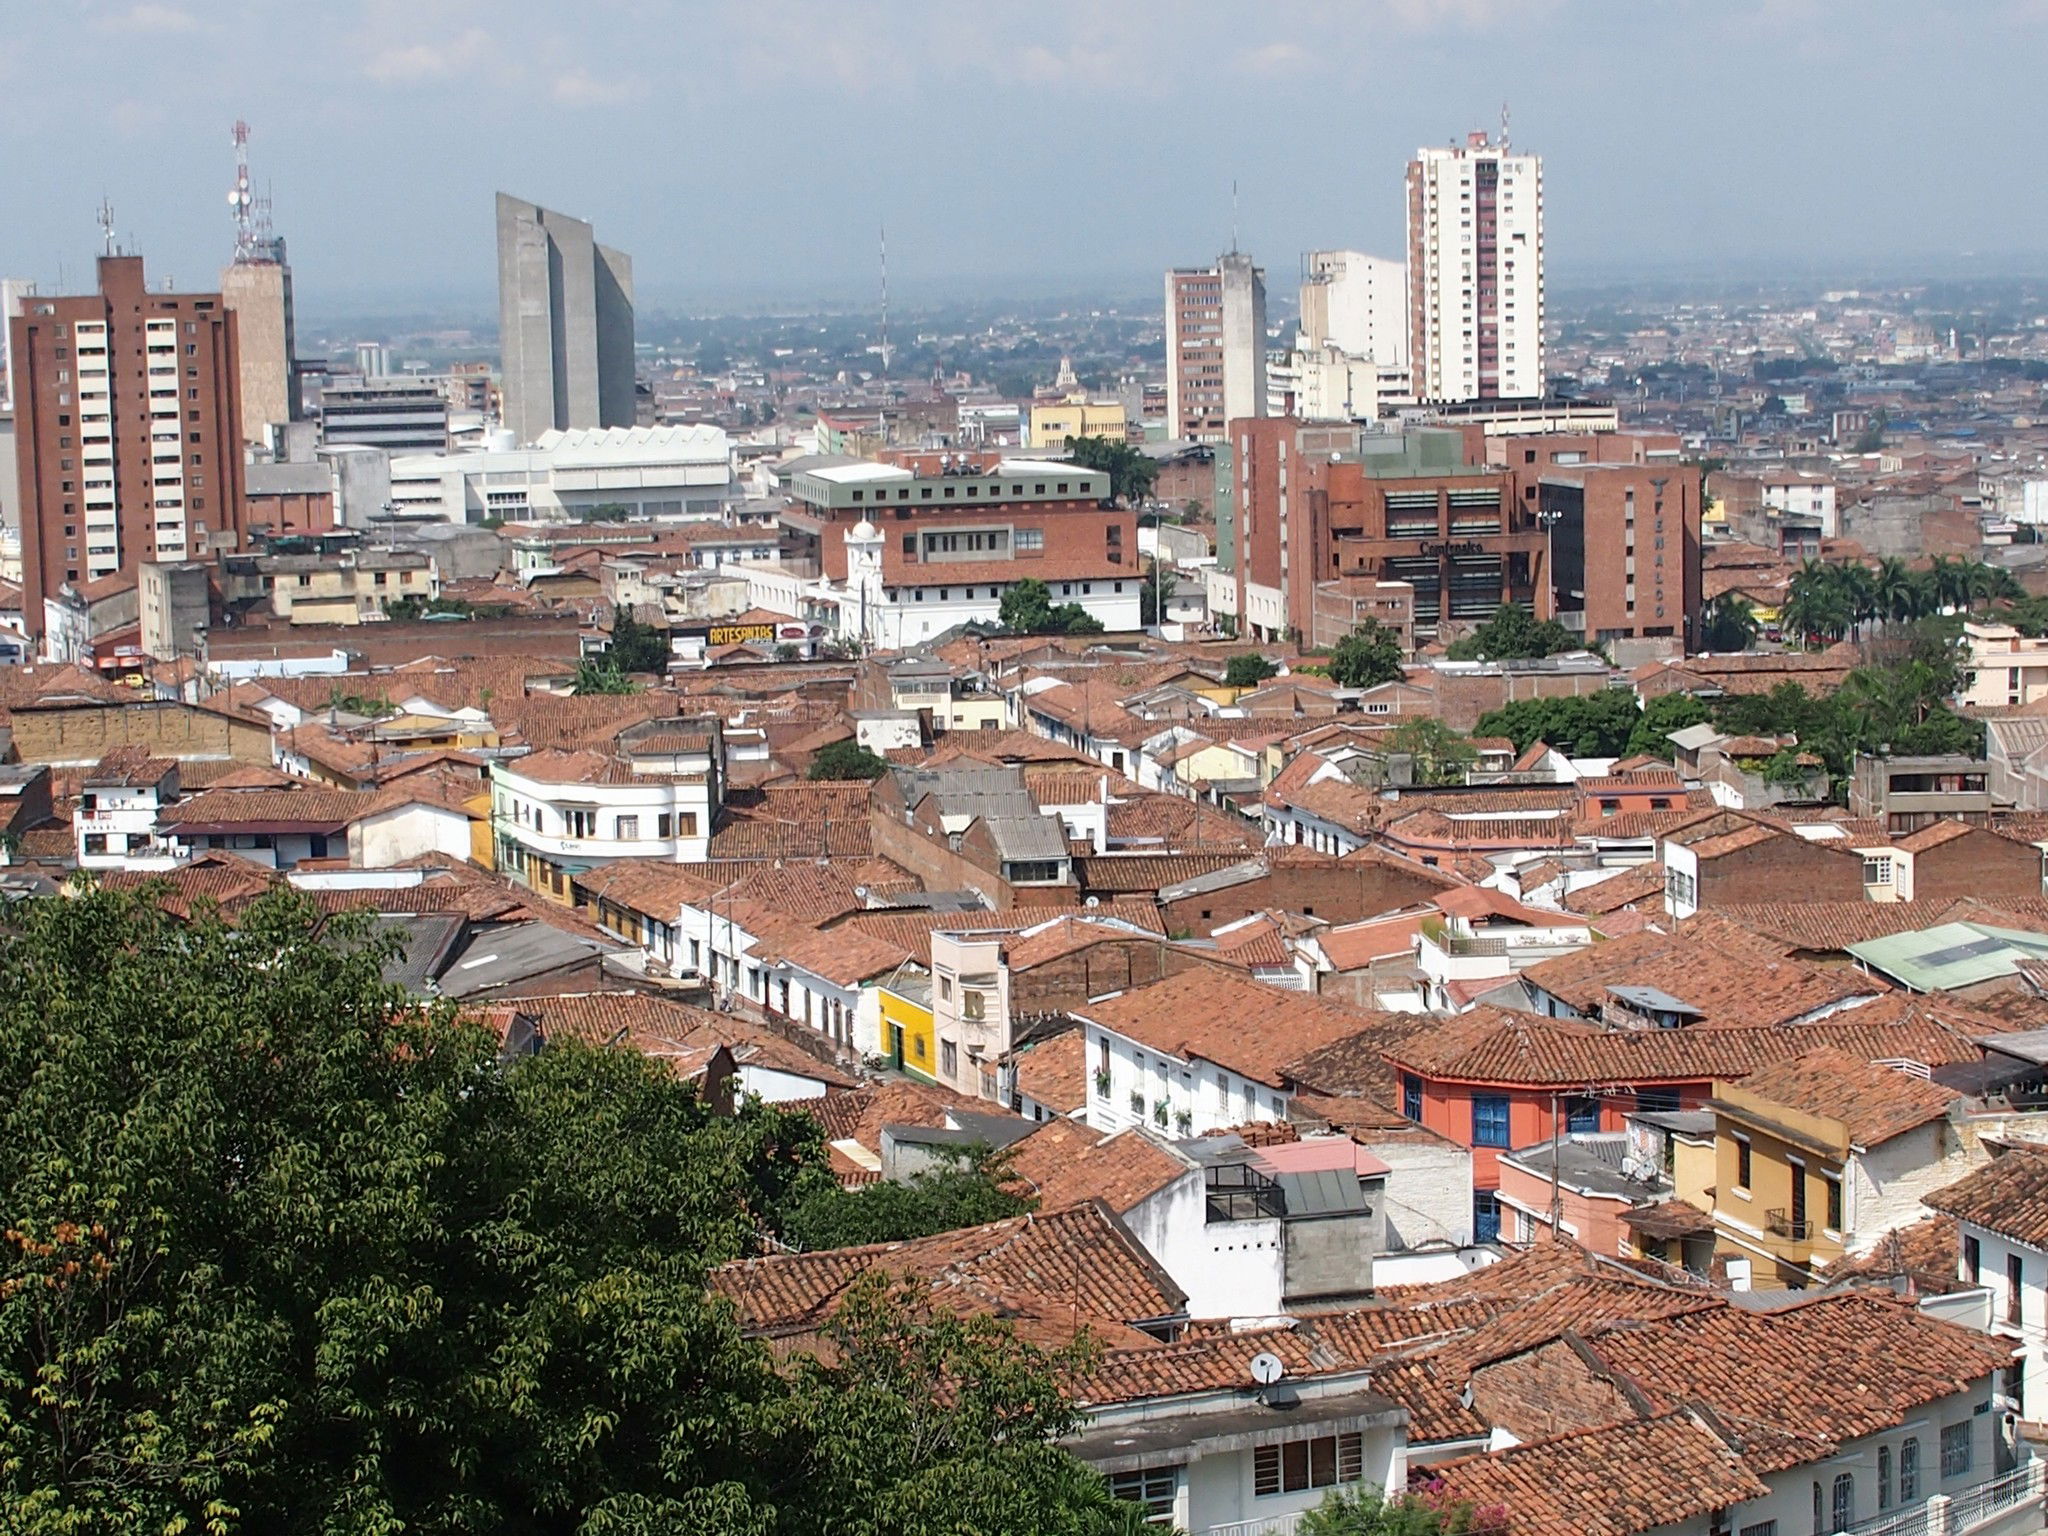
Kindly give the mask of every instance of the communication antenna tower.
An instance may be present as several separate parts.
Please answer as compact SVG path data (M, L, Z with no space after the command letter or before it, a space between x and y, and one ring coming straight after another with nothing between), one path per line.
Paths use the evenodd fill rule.
M253 216L255 200L252 192L247 149L250 131L246 122L238 119L233 126L232 140L236 156L236 176L227 198L236 230L235 263L250 262L256 255L256 234Z
M1509 134L1510 116L1508 103L1504 100L1501 111L1499 141L1499 147L1504 152L1509 149L1510 141Z
M881 360L882 377L885 383L890 372L891 350L889 339L889 300L886 249L886 224L879 227L880 288L881 310L879 349Z
M117 242L115 232L115 221L113 209L110 199L104 197L96 215L103 241L103 254L110 256L117 254Z

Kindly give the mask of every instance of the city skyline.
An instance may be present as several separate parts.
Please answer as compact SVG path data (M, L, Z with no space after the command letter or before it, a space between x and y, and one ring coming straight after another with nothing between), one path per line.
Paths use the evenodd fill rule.
M220 8L157 2L24 16L0 49L0 197L40 214L0 230L0 271L76 288L98 246L91 214L103 195L153 266L189 284L231 255L229 125L248 118L258 187L270 189L307 303L486 299L492 290L491 194L500 183L597 224L636 258L643 304L681 308L722 295L858 297L874 290L877 228L886 219L900 302L992 284L1144 290L1142 274L1206 259L1231 243L1235 179L1237 242L1278 275L1309 249L1343 247L1390 255L1401 250L1401 168L1416 149L1496 126L1505 100L1515 144L1544 154L1553 267L1559 278L1624 266L1700 270L1928 263L1974 252L2009 265L2048 253L2048 209L2009 196L2025 123L2025 64L2048 39L2048 6L1991 0L1960 21L1897 4L1677 4L1648 15L1603 1L1381 0L1365 6L1134 6L1107 17L1080 6L941 8L921 4L611 5L608 26L570 28L551 6L514 4L489 32L454 14L375 2L292 12L263 0ZM797 176L823 238L777 242L748 208L781 172ZM55 116L58 95L88 66L109 104L95 117ZM1940 135L1899 106L1968 68L1972 88L1943 94ZM1209 125L1173 156L1098 151L1144 143L1168 121ZM1683 92L1672 88L1685 60L1711 57L1720 67ZM1822 133L1856 136L1855 155L1826 153ZM184 68L179 92L148 88L160 71Z

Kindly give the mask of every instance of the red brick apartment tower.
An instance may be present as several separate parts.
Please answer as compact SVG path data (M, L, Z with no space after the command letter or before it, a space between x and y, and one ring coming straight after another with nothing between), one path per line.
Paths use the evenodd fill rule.
M26 622L33 632L43 627L43 599L67 582L81 584L149 562L204 558L213 549L238 547L245 532L236 320L217 294L150 292L140 256L115 254L99 258L96 295L30 297L11 323Z

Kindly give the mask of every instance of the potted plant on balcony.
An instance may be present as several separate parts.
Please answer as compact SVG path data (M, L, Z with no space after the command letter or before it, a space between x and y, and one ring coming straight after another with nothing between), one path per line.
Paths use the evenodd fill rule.
M1111 1081L1111 1073L1107 1068L1097 1069L1094 1075L1094 1085L1097 1096L1105 1098L1109 1096Z
M1156 1125L1163 1130L1168 1125L1169 1107L1166 1100L1162 1099L1155 1102L1153 1106L1153 1118Z
M1143 1093L1135 1090L1130 1093L1129 1098L1131 1110L1134 1114L1143 1115L1145 1107L1145 1102Z
M1176 1112L1174 1119L1176 1130L1183 1138L1192 1135L1192 1115L1190 1111L1183 1110Z

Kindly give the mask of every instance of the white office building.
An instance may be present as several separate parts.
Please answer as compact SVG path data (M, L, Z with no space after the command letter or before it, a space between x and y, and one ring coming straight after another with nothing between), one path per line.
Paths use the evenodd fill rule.
M1535 398L1545 393L1542 176L1540 157L1510 152L1507 141L1477 131L1461 145L1420 149L1407 168L1408 302L1409 347L1417 397L1430 402Z
M732 447L726 433L715 425L546 430L531 448L513 447L503 432L484 450L458 454L401 455L391 461L391 500L398 515L456 523L476 523L492 517L512 521L561 521L601 510L606 520L706 521L720 519L736 493Z

